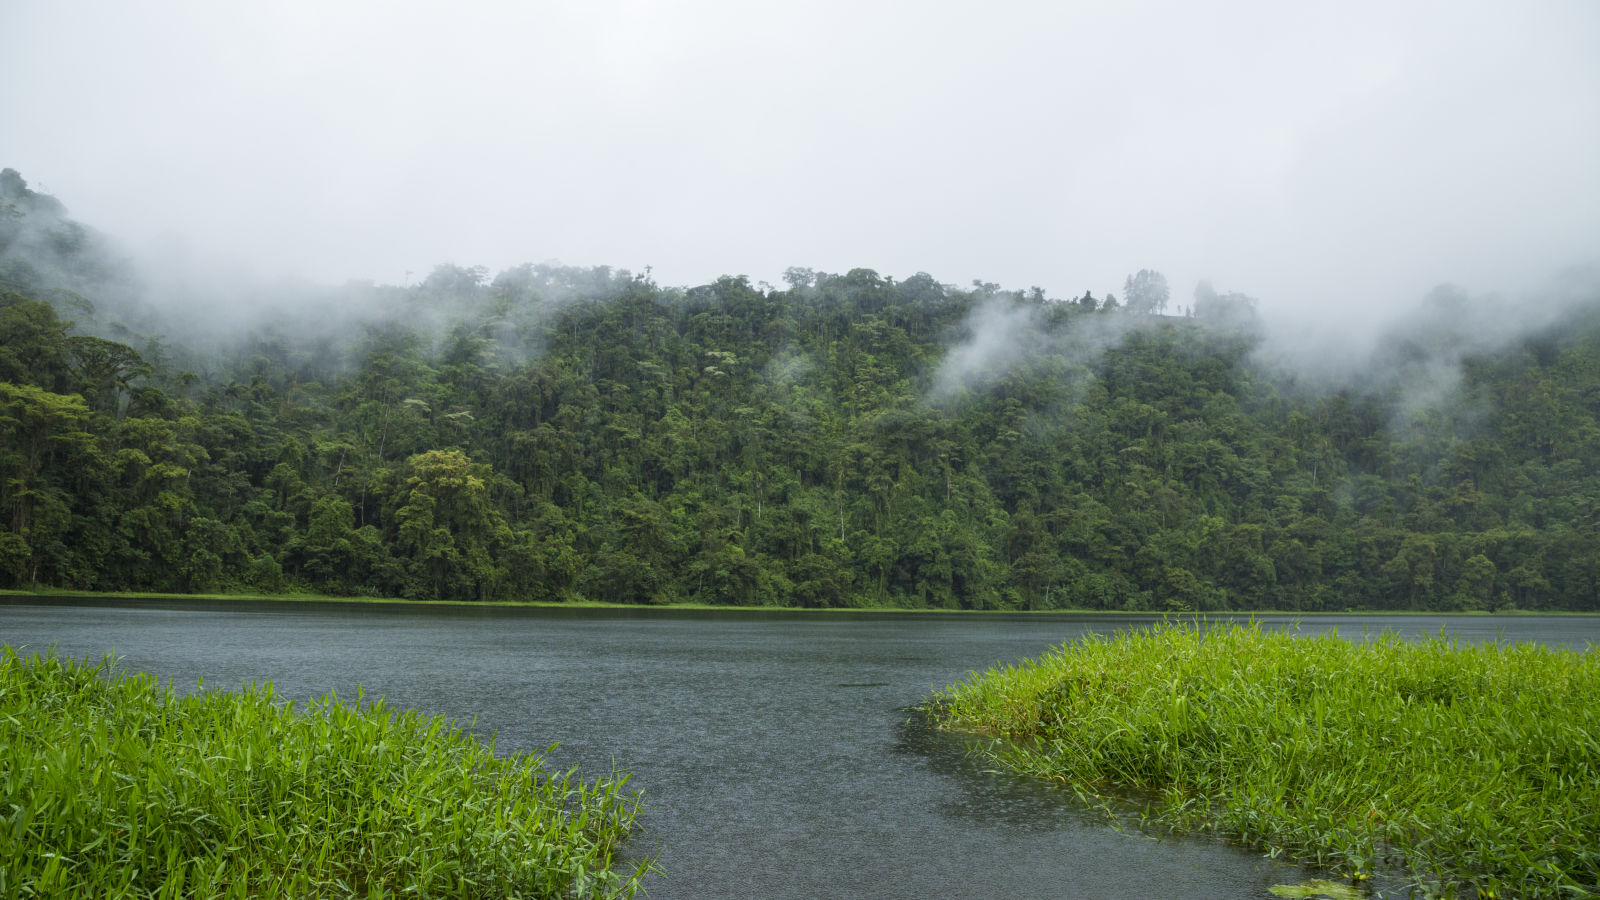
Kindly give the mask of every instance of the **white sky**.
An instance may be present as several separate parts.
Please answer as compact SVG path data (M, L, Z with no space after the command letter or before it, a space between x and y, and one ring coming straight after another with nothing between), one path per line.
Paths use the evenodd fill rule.
M64 201L74 216L140 249L165 247L325 281L418 279L439 262L500 267L548 260L653 271L660 284L691 285L734 273L777 284L789 265L841 272L861 265L900 279L922 270L949 284L983 280L1063 296L1121 290L1124 275L1146 266L1165 272L1181 305L1199 278L1261 297L1264 310L1332 311L1334 321L1409 305L1442 280L1484 291L1534 287L1564 265L1600 262L1600 2L1057 2L655 2L306 2L0 0L0 162Z

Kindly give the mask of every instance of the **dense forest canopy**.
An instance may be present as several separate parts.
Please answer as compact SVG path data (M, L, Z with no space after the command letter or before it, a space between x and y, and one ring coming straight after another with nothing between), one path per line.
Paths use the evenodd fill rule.
M1254 300L1202 285L1175 316L1160 272L1130 274L1123 300L944 285L922 273L899 282L863 268L837 275L792 268L782 290L732 277L682 290L622 271L525 264L499 273L444 264L417 285L326 289L296 311L229 317L231 333L205 332L204 298L179 317L95 234L9 169L0 176L0 585L156 591L284 590L439 599L1007 609L1600 610L1600 297L1591 284L1534 313L1442 288L1387 337L1360 373L1328 384L1267 353Z

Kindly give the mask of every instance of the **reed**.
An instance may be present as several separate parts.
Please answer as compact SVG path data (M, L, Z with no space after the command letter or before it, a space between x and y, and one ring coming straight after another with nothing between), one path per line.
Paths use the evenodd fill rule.
M121 673L108 659L96 664L35 655L24 659L8 646L0 657L0 897L131 897L628 897L652 863L620 863L617 853L639 810L623 775L584 782L572 771L548 771L539 754L504 757L444 719L390 709L381 702L342 702L332 695L299 707L265 687L177 695L149 675Z
M1065 781L1086 798L1131 790L1144 799L1150 824L1179 831L1205 831L1361 880L1381 872L1433 896L1582 897L1600 891L1600 654L1532 645L1464 645L1442 634L1410 642L1391 634L1353 642L1330 633L1314 637L1262 631L1258 626L1161 625L1152 630L1084 638L1024 664L997 667L936 693L925 708L944 727L998 736L988 751L1013 770Z

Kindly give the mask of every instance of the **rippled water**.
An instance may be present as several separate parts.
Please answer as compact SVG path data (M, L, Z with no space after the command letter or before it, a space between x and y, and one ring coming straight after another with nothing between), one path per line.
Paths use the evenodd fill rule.
M638 610L459 608L333 604L0 600L0 642L81 657L115 653L126 668L156 673L181 688L271 681L287 697L365 693L402 707L448 715L496 736L501 751L539 751L559 741L549 760L593 773L631 771L648 809L635 849L656 853L665 872L647 882L650 898L783 897L1269 897L1266 887L1314 875L1210 840L1162 839L1116 828L1049 784L986 772L961 738L920 727L906 710L933 690L998 661L1015 662L1085 633L1147 626L1150 620L1121 617L757 614ZM1600 640L1600 618L1340 618L1300 622L1306 632L1337 626L1347 636L1386 628L1412 635L1445 627L1466 640L1524 640L1575 644ZM1291 619L1267 618L1267 627L1297 627Z

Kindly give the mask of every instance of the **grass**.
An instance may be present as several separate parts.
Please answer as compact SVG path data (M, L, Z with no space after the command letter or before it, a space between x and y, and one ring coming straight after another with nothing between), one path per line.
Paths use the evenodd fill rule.
M501 607L528 608L748 612L816 614L881 614L960 616L1024 615L1063 618L1112 616L1157 621L1174 620L1173 613L1145 611L1138 612L1067 608L1040 610L917 608L888 605L862 605L819 608L784 606L744 606L685 601L657 604L637 604L588 599L557 601L497 600L489 601L411 600L402 598L330 595L311 593L178 593L93 591L48 587L0 589L0 597L39 601L111 599L125 601L257 601L467 608ZM1364 617L1392 617L1467 618L1505 616L1530 617L1600 617L1600 612L1557 610L1526 610L1506 608L1497 611L1341 610L1306 611L1270 609L1219 611L1211 615L1222 617L1290 616L1303 619L1357 615ZM1189 612L1177 618L1203 619L1207 614Z
M1389 634L1365 641L1264 632L1258 626L1161 625L1147 631L1084 638L1022 665L995 668L936 693L926 708L941 726L1003 737L989 751L1010 769L1067 782L1084 798L1130 791L1143 799L1149 824L1178 831L1205 831L1361 880L1376 874L1399 878L1429 896L1593 897L1600 893L1600 654L1532 645L1463 645L1443 635L1410 642Z
M274 696L271 686L179 696L149 675L121 673L107 660L94 664L36 655L24 659L8 646L0 654L0 898L45 897L149 898L342 897L632 897L651 863L622 864L616 855L639 810L624 775L585 783L573 772L547 772L536 754L506 758L445 720L329 696L299 708Z

